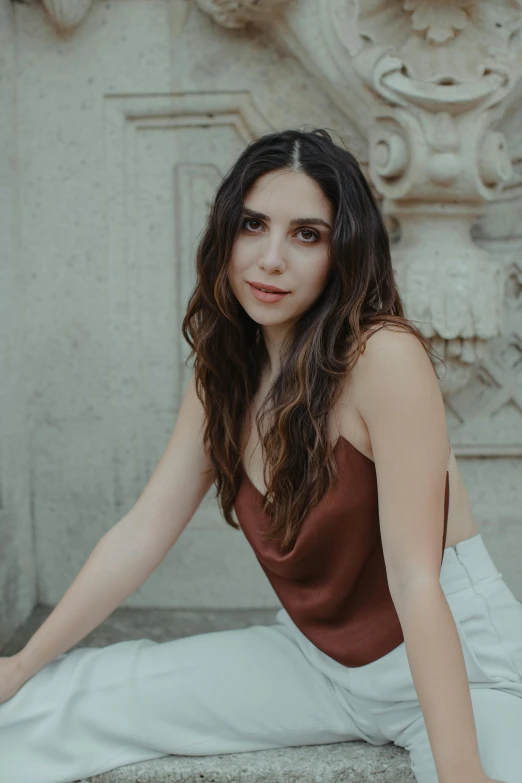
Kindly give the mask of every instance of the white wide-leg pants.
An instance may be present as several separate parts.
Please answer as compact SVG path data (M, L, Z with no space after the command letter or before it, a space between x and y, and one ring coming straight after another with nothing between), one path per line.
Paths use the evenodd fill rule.
M284 609L280 609L274 625L205 633L161 643L146 639L120 642L101 648L76 648L55 659L28 681L11 699L0 705L0 783L68 783L124 765L171 754L212 755L289 746L364 740L377 746L391 742L407 749L417 783L438 783L433 758L403 644L376 661L361 667L344 667L317 648L295 626ZM488 776L508 783L522 783L522 605L513 595L490 558L480 534L445 550L440 580L457 625L467 667L482 762Z

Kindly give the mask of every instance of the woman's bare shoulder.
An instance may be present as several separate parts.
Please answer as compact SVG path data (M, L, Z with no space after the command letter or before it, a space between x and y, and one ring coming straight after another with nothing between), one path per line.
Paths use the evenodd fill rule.
M347 357L350 361L344 384L343 396L350 399L351 403L357 408L357 399L364 397L366 387L368 383L368 374L365 367L375 361L375 357L380 351L388 350L414 340L418 342L418 338L409 330L399 324L385 323L370 326L362 334L361 347L358 352L357 344L351 344L347 353Z
M362 331L361 340L361 348L357 357L356 362L359 360L360 356L364 356L371 340L372 347L383 344L383 341L393 339L393 335L397 333L403 333L413 334L408 330L399 324L386 322L379 324L373 324ZM352 358L354 354L358 352L358 346L356 342L352 340L347 349L347 358Z

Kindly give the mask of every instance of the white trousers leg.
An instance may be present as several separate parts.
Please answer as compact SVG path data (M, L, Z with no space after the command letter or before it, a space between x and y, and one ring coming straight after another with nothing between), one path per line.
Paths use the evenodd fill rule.
M489 777L509 783L522 783L522 604L516 599L493 563L480 534L445 550L440 580L458 630L467 670L482 765ZM360 721L363 716L374 734L379 732L391 742L409 750L412 771L418 783L439 783L435 764L407 657L404 643L371 664L354 668L342 667L320 651L299 632L282 609L280 617L293 632L315 669L320 670L338 684Z
M76 648L45 666L8 701L0 705L0 783L67 783L131 763L173 754L204 755L231 753L295 745L331 743L363 738L335 684L312 666L283 626L275 625L206 633L160 643L149 640L125 641L100 648Z

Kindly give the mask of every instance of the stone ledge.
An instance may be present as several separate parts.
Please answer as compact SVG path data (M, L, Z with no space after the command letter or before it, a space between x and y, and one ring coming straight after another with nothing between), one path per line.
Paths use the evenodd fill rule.
M308 746L304 746L212 756L167 756L151 761L128 765L90 778L79 783L415 783L415 779L410 769L409 756L406 751L393 745L375 746L358 741Z

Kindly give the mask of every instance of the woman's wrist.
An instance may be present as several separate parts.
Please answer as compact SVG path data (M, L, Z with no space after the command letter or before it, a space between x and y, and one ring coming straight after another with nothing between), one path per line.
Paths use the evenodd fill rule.
M17 676L17 682L20 687L29 679L30 679L31 675L24 665L24 660L21 654L21 651L10 657L12 657L13 662Z
M480 759L476 759L467 763L460 764L458 769L453 769L438 777L439 783L490 783L491 779L487 776L482 767Z

